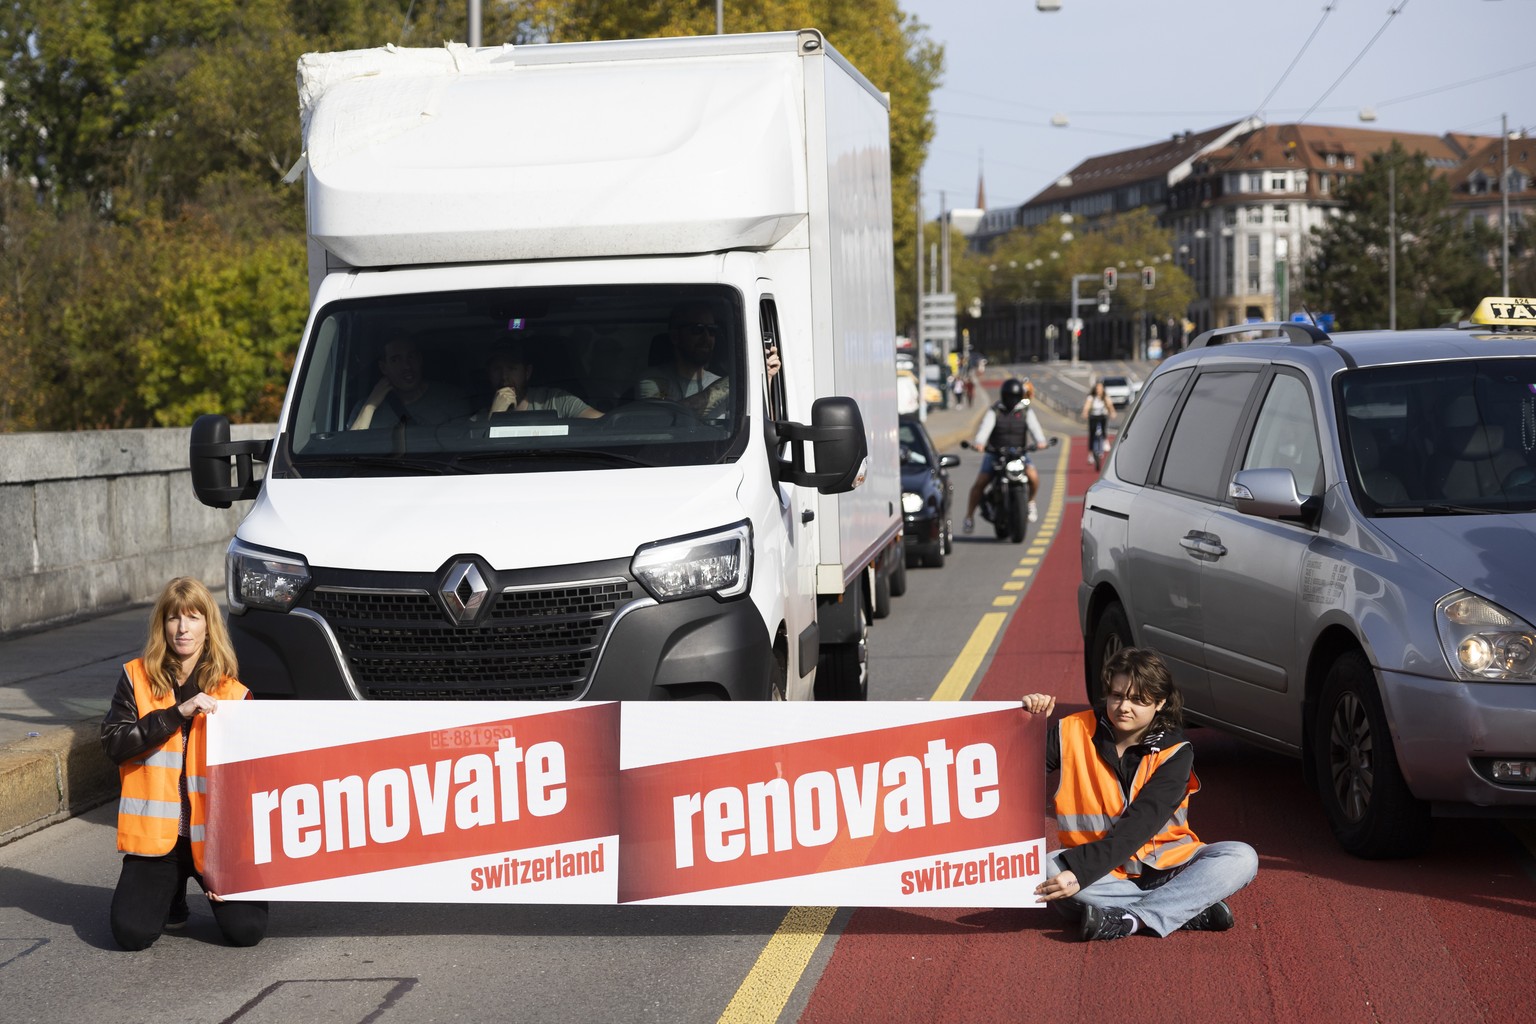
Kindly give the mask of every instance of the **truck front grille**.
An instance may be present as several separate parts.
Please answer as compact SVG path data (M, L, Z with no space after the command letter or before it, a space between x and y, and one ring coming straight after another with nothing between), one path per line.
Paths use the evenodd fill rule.
M473 626L450 623L432 595L424 592L377 592L318 589L312 595L312 610L324 617L339 642L355 683L364 698L383 700L573 700L585 690L598 649L616 612L637 596L628 580L615 580L502 591L491 597L492 604Z

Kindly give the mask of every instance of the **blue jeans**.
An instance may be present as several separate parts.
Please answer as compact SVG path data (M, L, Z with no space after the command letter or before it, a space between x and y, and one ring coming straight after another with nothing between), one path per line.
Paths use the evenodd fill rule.
M1083 904L1132 913L1145 927L1165 938L1207 907L1226 898L1248 884L1256 875L1258 863L1256 852L1244 842L1227 841L1202 845L1195 855L1161 886L1151 890L1141 890L1132 880L1106 875L1067 899L1054 901L1049 904L1070 919L1080 919ZM1050 878L1066 868L1059 860L1063 849L1049 853L1050 867L1045 874Z

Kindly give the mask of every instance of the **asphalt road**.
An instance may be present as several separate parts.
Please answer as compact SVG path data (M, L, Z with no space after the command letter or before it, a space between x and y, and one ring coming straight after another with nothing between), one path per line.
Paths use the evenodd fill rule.
M1203 838L1243 838L1261 852L1258 880L1233 898L1236 930L1090 944L1075 942L1047 909L973 911L786 908L503 907L300 903L274 905L269 938L253 950L221 946L204 900L194 895L188 928L135 955L115 950L105 923L116 871L111 810L104 807L0 847L0 980L4 1021L115 1021L164 1017L192 1022L337 1021L1099 1021L1524 1021L1536 1019L1536 974L1528 966L1536 940L1536 831L1493 821L1442 821L1426 854L1403 862L1361 862L1339 852L1296 763L1208 729L1194 732L1202 788L1191 821ZM908 591L871 633L871 697L886 700L952 698L1010 699L1033 689L1056 693L1064 711L1084 701L1075 605L1080 497L1091 479L1078 426L1047 415L1046 429L1069 440L1042 456L1044 516L1021 545L961 536L945 568L910 570ZM978 457L963 452L956 489L968 487Z

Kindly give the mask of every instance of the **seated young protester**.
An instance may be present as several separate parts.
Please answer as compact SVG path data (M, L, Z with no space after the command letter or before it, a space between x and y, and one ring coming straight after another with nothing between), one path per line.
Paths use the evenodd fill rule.
M206 820L206 716L216 713L220 700L249 699L249 691L237 680L237 660L220 612L208 588L195 578L177 577L166 584L153 609L143 655L124 666L99 734L107 755L119 766L122 791L118 811L118 849L125 855L109 913L114 938L124 950L142 950L154 943L166 928L180 928L190 917L185 888L189 877L205 888L215 922L226 940L236 946L255 946L267 933L268 903L225 900L204 885L203 870Z
M376 385L352 417L349 429L386 428L401 424L419 426L440 426L453 420L467 418L472 410L468 397L455 386L427 379L423 373L423 360L418 344L409 334L397 331L387 336L378 361L380 377Z
M1104 702L1091 710L1064 716L1047 735L1046 770L1060 773L1054 800L1061 848L1052 852L1046 880L1034 890L1040 899L1079 924L1083 941L1117 939L1145 930L1164 938L1178 930L1222 931L1232 927L1235 919L1225 899L1256 877L1257 855L1248 844L1232 841L1203 844L1188 824L1189 798L1201 788L1193 769L1193 750L1182 731L1182 699L1162 661L1153 651L1126 647L1111 657L1103 667ZM1056 698L1035 692L1022 698L1026 713L1050 715Z
M481 421L491 414L512 410L519 411L546 410L566 418L599 418L604 414L569 392L558 388L533 386L535 348L538 343L533 339L519 339L500 345L487 360L487 372L493 392L492 401L475 418Z

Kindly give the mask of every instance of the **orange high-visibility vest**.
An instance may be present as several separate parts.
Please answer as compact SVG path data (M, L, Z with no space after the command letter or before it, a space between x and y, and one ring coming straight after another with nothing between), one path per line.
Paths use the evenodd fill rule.
M195 868L201 873L206 821L206 725L201 717L193 717L187 744L183 745L183 729L177 728L161 745L119 765L121 786L118 816L118 850L142 856L160 856L172 851L177 841L181 807L179 780L185 767L190 812L189 831ZM138 716L176 706L174 689L157 698L152 692L150 678L142 659L137 659L123 667L132 685ZM244 699L248 690L232 677L222 677L210 695L221 700Z
M1105 838L1159 766L1188 741L1146 755L1139 764L1129 795L1124 791L1116 771L1099 756L1093 742L1096 725L1096 712L1084 711L1059 719L1060 777L1054 800L1059 839L1064 847L1075 847ZM1192 771L1183 797L1171 818L1126 863L1111 870L1113 875L1120 878L1138 877L1146 867L1166 870L1186 862L1202 844L1187 823L1189 798L1201 788L1197 778Z

